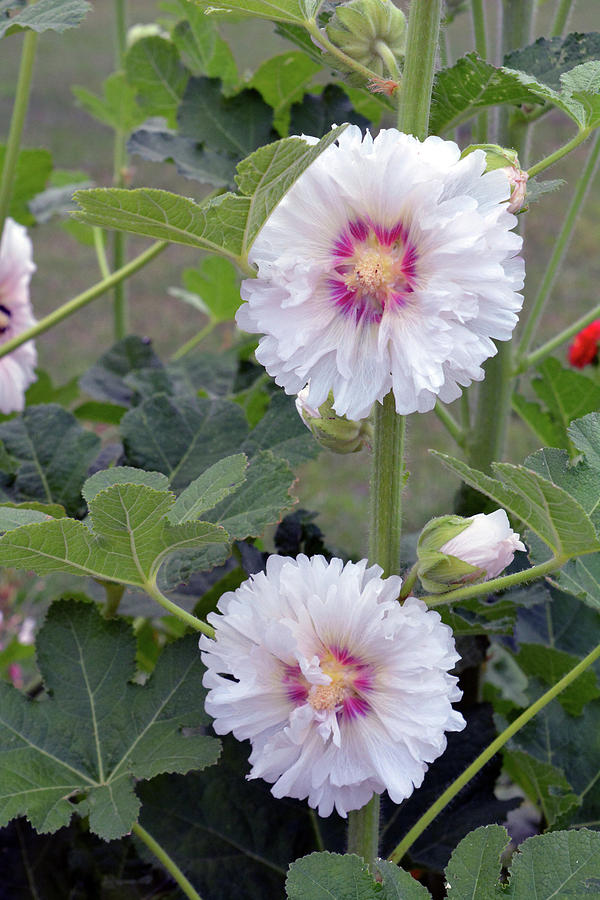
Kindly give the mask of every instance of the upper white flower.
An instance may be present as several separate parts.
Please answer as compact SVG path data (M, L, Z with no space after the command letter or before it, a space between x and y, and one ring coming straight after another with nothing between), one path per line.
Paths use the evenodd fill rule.
M471 517L471 524L460 533L440 547L440 552L454 556L483 571L487 580L497 577L513 561L515 550L526 551L526 547L520 540L520 535L512 530L506 513L502 508L488 514L479 513Z
M506 208L512 191L505 171L485 172L486 155L478 149L461 160L457 144L432 136L422 142L395 129L382 130L375 139L351 125L301 176L265 222L248 257L258 270L258 278L244 281L237 323L248 332L263 333L255 356L288 394L296 394L310 381L307 403L317 409L333 389L336 412L357 420L367 416L373 403L393 389L398 413L430 411L438 398L447 403L460 396L462 387L483 378L482 362L497 352L492 339L509 340L522 304L524 265L518 254L523 240L510 231L518 221Z
M206 707L218 734L232 732L239 740L250 739L252 745L250 778L260 777L273 784L273 796L305 799L325 817L335 808L342 815L367 803L373 793L386 791L397 804L420 786L428 765L446 749L445 731L460 731L466 723L450 704L462 697L455 677L448 674L458 659L450 629L421 601L410 596L401 606L397 599L402 579L394 576L382 580L381 567L358 564L301 555L296 559L270 556L266 569L219 599L219 613L207 617L216 630L216 639L200 638L207 691Z
M36 270L32 257L32 245L25 228L8 217L5 222L0 241L0 345L35 324L29 296L29 285L32 273ZM5 413L23 410L25 389L36 379L35 368L37 357L34 342L28 341L0 360L0 412Z

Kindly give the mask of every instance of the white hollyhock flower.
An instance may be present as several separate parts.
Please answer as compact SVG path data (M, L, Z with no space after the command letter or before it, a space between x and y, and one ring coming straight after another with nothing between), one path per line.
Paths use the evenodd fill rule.
M29 296L29 283L35 268L32 258L32 245L25 228L8 217L5 222L0 241L0 345L35 324ZM34 371L37 359L34 341L29 341L0 360L0 412L5 413L23 410L25 389L36 379Z
M523 240L511 231L518 219L506 210L512 189L505 171L485 172L486 155L477 149L462 160L456 143L429 136L424 142L393 129L382 130L375 139L351 126L301 175L264 224L248 256L258 270L257 278L244 281L237 323L249 333L263 333L255 356L288 394L296 394L310 381L307 403L317 409L333 390L335 411L356 420L367 416L373 403L393 389L398 413L430 411L438 398L447 403L460 396L462 387L483 378L482 362L497 352L492 339L509 340L522 304L524 264L518 255Z
M445 731L460 731L466 723L450 704L462 697L455 677L448 674L458 659L451 630L423 602L410 596L402 605L397 601L402 579L394 576L382 580L380 566L367 567L367 560L343 565L342 560L300 555L297 559L270 556L265 570L220 598L217 613L207 617L216 630L216 639L200 638L207 691L206 709L218 734L231 732L240 740L249 739L252 745L250 778L262 778L271 783L273 796L305 799L325 817L335 808L343 816L367 803L373 793L386 791L397 804L421 784L429 763L439 757L446 747Z
M513 561L515 550L525 551L526 547L520 540L520 535L512 530L506 513L502 508L490 514L477 514L471 517L471 524L460 533L440 547L440 552L456 557L482 570L485 574L485 581L496 577Z

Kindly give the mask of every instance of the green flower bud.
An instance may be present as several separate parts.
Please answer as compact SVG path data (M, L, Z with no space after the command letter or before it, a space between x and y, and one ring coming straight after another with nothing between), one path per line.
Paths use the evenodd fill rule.
M419 538L417 547L418 575L424 588L432 593L444 592L450 587L481 582L497 577L512 561L516 550L526 549L515 532L511 529L505 510L497 510L489 514L478 514L469 518L449 515L431 520L424 528Z
M296 406L300 416L315 438L323 447L337 453L346 454L361 451L365 445L369 445L372 435L372 426L368 419L353 421L337 414L333 409L334 395L330 392L328 399L317 410L307 405L308 386L297 395Z
M466 157L475 150L483 150L486 154L486 171L503 170L506 174L509 180L511 188L511 194L508 206L508 212L517 213L524 205L526 193L526 186L528 178L527 171L521 170L517 152L511 149L504 148L494 144L477 144L468 146L461 154L461 158Z
M385 60L391 56L396 60L404 55L406 31L406 20L403 12L389 0L351 0L349 2L338 6L328 24L326 30L331 41L357 62L367 67L380 76L392 70Z

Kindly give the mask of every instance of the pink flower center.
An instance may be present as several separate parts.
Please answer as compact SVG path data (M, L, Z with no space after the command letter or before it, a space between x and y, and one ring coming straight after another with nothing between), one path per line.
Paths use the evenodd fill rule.
M322 672L332 680L326 684L310 684L304 677L299 666L286 666L283 680L289 700L297 706L307 702L317 711L333 711L349 718L366 715L371 707L367 698L373 686L373 674L372 667L353 656L346 648L328 647L320 655L320 667Z
M360 219L349 223L337 239L332 249L334 274L327 282L331 298L344 315L352 315L358 321L364 319L368 324L380 322L385 310L404 307L415 288L418 256L416 249L409 239L405 228L400 222L389 229Z

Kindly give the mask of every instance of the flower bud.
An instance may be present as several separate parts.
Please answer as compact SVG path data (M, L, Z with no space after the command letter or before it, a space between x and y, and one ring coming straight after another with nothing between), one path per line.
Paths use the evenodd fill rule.
M478 148L486 153L486 171L493 171L499 169L505 172L509 180L511 188L511 194L508 205L508 212L516 213L524 206L528 176L527 172L521 169L516 151L504 148L494 144L478 144L467 147L461 154L462 159Z
M402 11L389 0L350 0L350 2L337 6L334 14L327 25L327 32L331 41L355 61L369 68L381 77L390 70L384 61L387 53L391 53L396 60L404 55L406 26L406 20ZM386 47L381 55L382 44Z
M505 511L500 509L490 514L478 514L470 518L449 515L431 520L424 528L419 538L417 549L419 577L424 588L433 593L443 592L450 587L483 582L496 577L513 561L515 551L526 549L519 536L511 528Z
M126 44L128 49L132 47L136 42L145 38L158 36L167 39L169 38L169 34L159 25L155 23L150 23L146 24L137 24L130 27L127 32L126 39Z
M310 407L307 402L309 387L307 386L297 394L296 407L300 416L315 438L323 447L337 453L344 454L358 452L368 445L372 437L372 426L368 419L353 421L336 413L333 409L334 397L331 391L327 400L317 409Z
M600 339L600 320L595 320L579 332L576 335L573 341L568 348L568 359L570 364L577 368L583 368L588 365L598 365L598 359Z

